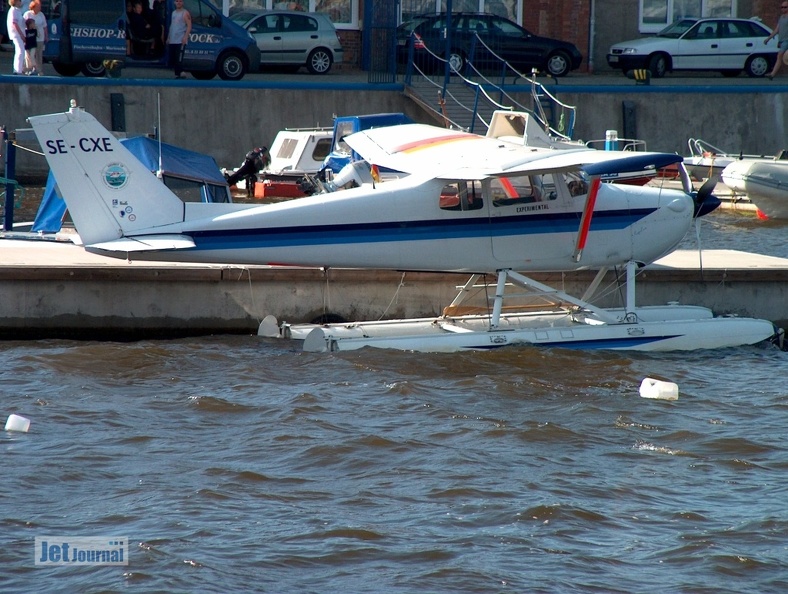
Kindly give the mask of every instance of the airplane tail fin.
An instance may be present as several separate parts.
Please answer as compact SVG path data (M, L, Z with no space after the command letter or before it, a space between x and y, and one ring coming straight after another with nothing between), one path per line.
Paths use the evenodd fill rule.
M82 241L87 246L128 236L161 232L156 228L184 221L184 203L159 180L94 117L80 108L72 107L68 112L27 118L37 137Z

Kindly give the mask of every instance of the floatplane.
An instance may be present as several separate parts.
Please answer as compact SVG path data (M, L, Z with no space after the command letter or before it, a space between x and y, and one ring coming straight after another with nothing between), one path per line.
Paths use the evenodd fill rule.
M514 344L652 351L703 349L755 344L775 336L776 328L767 320L716 316L707 308L680 305L638 306L635 299L635 270L674 250L695 220L720 204L707 185L695 193L685 173L685 191L600 182L603 175L651 170L682 162L676 154L531 148L464 132L417 124L376 128L352 134L345 141L370 163L408 174L380 184L371 175L356 187L271 205L185 203L172 193L90 114L74 106L65 113L29 117L86 250L121 259L470 273L470 278L444 313L436 318L327 324L285 324L268 315L260 325L259 335L302 339L305 351L351 350L366 346L432 352L498 348ZM600 270L584 297L578 298L527 277L531 271L573 271L583 269ZM620 308L600 308L589 302L608 268L626 266L626 303ZM464 310L463 303L482 275L494 275L494 293L483 312ZM512 294L536 293L540 305L516 311L503 304Z

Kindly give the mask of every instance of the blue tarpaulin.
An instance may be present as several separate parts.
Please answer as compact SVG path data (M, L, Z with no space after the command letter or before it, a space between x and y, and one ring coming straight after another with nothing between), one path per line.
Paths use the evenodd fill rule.
M164 183L184 201L195 202L231 202L229 187L214 159L206 155L157 141L145 135L126 139L121 139L121 143L152 172L159 171L159 153L161 149L161 168ZM66 205L59 193L53 174L50 172L44 194L32 228L33 232L54 233L60 230L66 210Z

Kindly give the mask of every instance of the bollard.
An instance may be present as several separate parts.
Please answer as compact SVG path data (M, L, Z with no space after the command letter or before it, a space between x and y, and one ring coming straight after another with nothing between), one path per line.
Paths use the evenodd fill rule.
M633 76L637 84L649 85L650 83L651 74L650 70L646 69L635 69L633 72Z
M611 151L618 150L618 134L617 130L607 130L605 134L605 150Z

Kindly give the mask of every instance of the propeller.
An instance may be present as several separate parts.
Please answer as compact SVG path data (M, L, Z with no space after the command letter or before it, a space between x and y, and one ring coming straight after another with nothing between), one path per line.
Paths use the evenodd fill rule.
M694 217L698 218L710 213L720 206L721 200L712 193L719 181L719 177L715 176L708 179L697 191L689 192L694 202Z
M710 177L696 192L686 167L679 163L679 172L684 192L692 197L694 205L694 217L697 218L708 214L716 209L722 202L715 196L712 193L719 181L719 176Z

